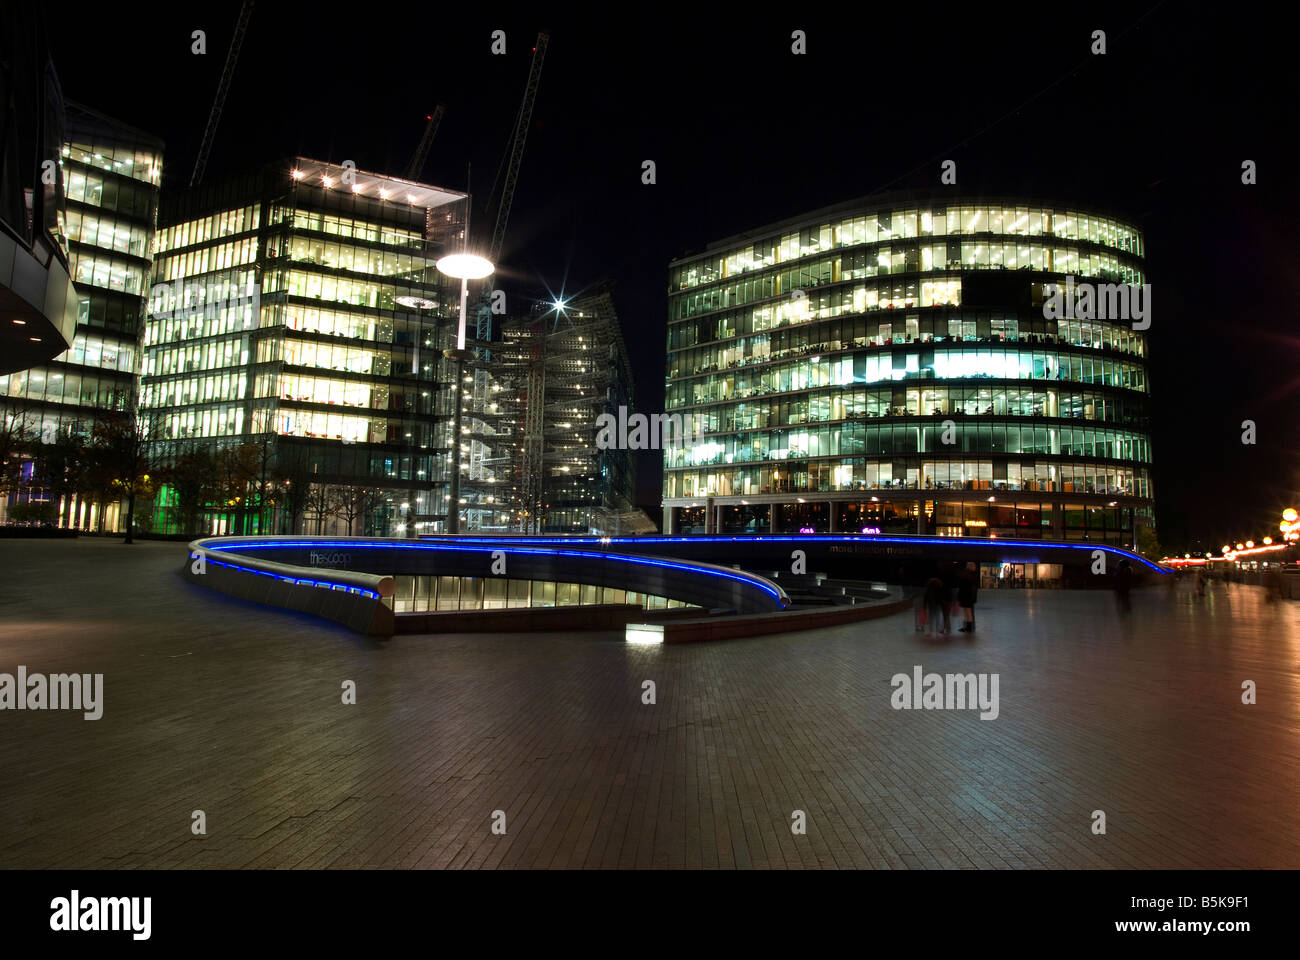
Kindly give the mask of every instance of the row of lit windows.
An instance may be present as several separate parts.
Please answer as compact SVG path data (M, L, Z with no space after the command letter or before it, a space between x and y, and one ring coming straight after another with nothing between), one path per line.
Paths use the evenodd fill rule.
M719 463L739 463L853 455L889 456L922 453L976 453L1061 455L1151 462L1147 436L1117 429L994 422L969 423L964 421L945 426L936 422L877 426L853 423L786 429L702 439L665 450L665 467L671 469Z
M1022 315L1012 312L964 311L960 314L906 314L903 319L888 317L847 316L864 311L868 303L878 306L893 294L892 306L915 307L918 303L918 287L915 281L904 284L884 284L810 293L797 308L792 301L782 313L777 305L728 311L669 323L668 350L673 351L703 343L721 349L721 341L761 331L791 327L772 339L786 338L788 347L833 340L859 340L880 336L883 342L905 342L927 336L987 337L1004 333L1010 339L1018 335L1071 336L1070 342L1098 348L1107 346L1141 356L1145 354L1145 336L1123 321L1054 319L1043 316L1041 306L1051 294L1044 283L1030 285L1030 311ZM951 305L960 304L960 280L951 295ZM930 297L932 303L936 291L932 286Z
M131 378L109 374L99 374L67 368L62 369L42 367L0 377L0 393L14 398L108 409L120 409L132 392Z
M794 306L810 298L815 287L881 275L954 270L1011 270L1002 259L1002 252L994 259L990 244L969 243L962 245L961 258L947 258L943 248L933 257L935 250L929 247L887 253L887 263L881 263L881 258L865 257L859 265L844 264L838 256L804 264L793 270L739 279L729 284L669 297L669 322L715 311L785 296L790 298L789 305ZM1106 253L1080 252L1074 248L1039 248L1044 266L1035 269L1086 278L1093 277L1116 283L1142 284L1143 272ZM930 303L924 303L914 296L912 302L895 304L899 306L942 305L950 301L931 294ZM842 305L845 291L835 291L829 295ZM857 309L875 309L876 304L869 302ZM859 286L851 295L858 296L857 291L873 289ZM1034 248L1027 248L1030 256L1035 255ZM951 284L959 278L949 278L946 282Z
M1022 334L1016 317L970 314L935 316L907 315L899 322L882 323L861 318L796 327L779 333L750 336L721 348L713 346L670 353L669 379L798 357L815 357L844 350L910 344L944 342L1015 342L1061 344L1097 349L1111 349L1140 356L1144 353L1145 339L1133 331L1086 322L1055 321L1040 323L1059 329L1060 334Z
M175 249L200 244L213 239L257 230L259 225L260 204L253 204L245 207L224 211L205 217L162 228L157 233L155 252L161 253Z
M404 422L399 419L374 418L361 414L354 415L339 413L280 408L274 418L274 431L280 435L341 441L345 443L390 443L426 449L433 443L436 426L425 422ZM425 478L427 471L422 468L416 470L416 478Z
M1135 230L1114 220L1070 211L1060 212L1034 207L1012 207L996 205L895 210L823 223L724 252L713 253L672 268L671 289L680 289L841 247L913 237L985 233L997 235L1048 236L1074 240L1086 240L1137 255L1144 253L1141 235Z
M69 209L65 218L67 239L120 253L141 257L150 256L149 239L152 231L143 226L122 222L95 212Z
M145 346L169 343L191 338L216 336L234 332L254 329L257 325L260 297L255 270L251 267L240 267L202 276L155 283L150 290L149 317L145 333Z
M289 329L321 335L392 343L394 331L394 321L390 318L382 318L292 303L276 309L281 311L275 320L268 320L268 323L282 323Z
M944 386L906 389L891 386L873 389L834 389L767 400L704 408L685 415L689 420L693 436L831 421L862 420L910 416L1002 417L1013 416L1092 420L1147 425L1146 403L1138 397L1115 397L1102 393L1008 387Z
M426 257L348 243L328 242L318 238L296 236L291 239L282 238L279 251L269 245L267 257L285 256L297 262L333 269L383 276L424 276L432 278L429 268L432 261Z
M73 401L65 397L59 406L46 407L38 411L29 410L26 402L11 412L0 409L0 416L4 417L4 422L15 430L21 430L24 437L47 444L52 444L63 438L74 436L87 439L91 436L94 420L92 416L72 405ZM99 409L125 411L129 405L129 395L110 390L106 392L97 392L93 403L85 404Z
M146 377L183 373L225 369L237 365L243 366L249 362L249 345L247 335L197 344L155 347L148 352L144 361L142 375Z
M1005 501L922 500L920 509L916 501L842 502L817 501L800 504L721 505L718 531L723 533L771 531L772 510L779 510L779 524L786 530L809 528L818 533L829 532L828 512L834 511L837 531L848 533L871 532L871 526L887 533L916 533L917 514L923 512L927 531L942 536L978 536L990 534L1015 537L1050 537L1058 517L1066 539L1080 539L1072 531L1131 531L1131 518L1150 516L1147 508L1124 505L1062 504L1055 515L1052 503L1015 496ZM706 506L677 507L677 530L681 533L704 533L707 529Z
M256 236L214 245L158 258L154 274L154 282L167 282L254 263L257 258L258 242Z
M649 609L681 608L691 606L685 602L623 589L575 583L497 578L397 575L392 609L396 613L421 612L447 610L471 610L606 604L633 604Z
M142 385L142 407L155 408L185 405L209 402L242 400L245 396L247 381L247 373L229 371L200 377L190 377Z
M78 162L139 180L157 187L160 183L162 168L162 155L135 147L105 143L97 144L74 140L63 147L63 156Z
M1140 364L1106 357L1005 348L939 347L929 350L865 355L861 353L774 364L746 372L717 373L669 384L666 409L673 413L686 405L745 399L820 387L918 379L951 379L996 378L1018 380L1060 380L1146 391L1146 372Z
M162 417L162 440L239 436L243 431L244 408L242 403L227 404L223 403L212 407L179 411Z
M390 389L388 385L332 379L289 373L268 373L258 375L255 387L255 397L277 397L281 399L307 403L325 404L372 409L388 409L390 400Z
M77 364L129 373L136 372L136 349L133 344L121 342L113 338L78 330L75 336L72 346L54 359L60 362Z
M293 366L314 367L366 375L389 376L392 368L392 356L388 351L328 342L290 339L267 342L267 360L276 359Z
M738 319L743 327L755 331L858 313L909 308L942 306L953 307L961 305L961 281L952 277L920 282L916 280L868 283L822 290L808 289L800 296L762 304L727 315L734 323ZM677 309L670 318L670 324L701 314L707 324L716 318L708 315L715 310L735 306L729 302L726 306L711 307L707 310ZM686 300L680 300L676 306L682 307Z
M328 215L317 211L292 210L277 208L273 213L271 222L290 221L293 229L311 231L385 245L421 248L425 242L422 232L389 224L379 224L369 221Z
M67 199L152 223L156 212L157 189L143 184L119 181L112 177L106 178L101 174L72 168L65 177L65 189Z
M356 453L350 449L352 444L388 444L411 452L386 458L380 463L370 461L370 470L374 475L418 480L437 479L437 471L430 465L435 462L432 454L416 454L416 450L427 450L434 446L445 446L445 426L418 420L405 420L399 417L368 417L292 409L262 403L252 409L250 432L254 435L272 433L301 440L318 440L324 443L312 446L313 458L335 463L341 459L355 459ZM334 469L322 464L322 471ZM446 461L444 456L437 459L439 463Z
M1107 252L1081 250L1073 247L1048 247L1023 241L999 243L971 240L920 246L896 244L842 254L840 259L829 262L831 268L828 280L817 264L799 268L798 278L791 270L791 282L808 278L812 283L845 280L891 274L948 269L993 269L1020 270L1124 278L1139 278L1141 271Z
M77 293L78 324L120 333L134 340L139 330L140 321L145 312L143 302L132 296L111 294L105 291L83 289Z
M82 250L72 250L69 254L74 282L140 297L145 294L148 275L148 266L119 259L108 254Z
M1151 498L1151 485L1147 468L1088 462L1010 462L1003 460L866 460L861 458L839 463L815 462L793 466L734 467L668 472L665 477L665 499L716 496L755 496L776 493L815 493L867 490L983 490L994 496L1003 491L1074 493Z
M427 266L415 271L407 279L420 286L414 290L373 282L328 276L297 270L267 270L263 284L263 293L284 291L290 296L347 304L356 307L391 310L404 309L396 301L396 297L410 292L426 298L437 298L438 292L426 285L440 283L439 276L429 260Z
M210 312L206 315L182 316L178 318L153 319L147 324L145 339L146 348L161 344L171 344L188 339L218 336L254 329L256 325L256 312L252 303L239 303L234 305L221 307L214 304L207 308Z

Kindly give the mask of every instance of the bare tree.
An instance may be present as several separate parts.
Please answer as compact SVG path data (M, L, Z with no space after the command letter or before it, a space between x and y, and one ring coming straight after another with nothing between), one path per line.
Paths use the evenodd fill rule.
M312 484L315 476L309 458L302 450L277 453L274 471L274 496L282 508L282 522L287 528L284 532L291 534L298 532L299 519L308 511Z
M339 511L339 496L337 488L325 483L311 483L306 498L306 512L315 518L317 523L317 535L322 535L324 531L324 525L326 520L337 515Z
M124 544L133 544L134 516L137 495L146 494L152 468L150 453L157 438L156 421L149 412L128 410L105 411L97 417L92 429L91 460L102 476L110 478L110 488L121 492L127 499Z
M210 449L202 444L192 443L187 447L180 449L165 468L158 471L172 490L174 499L170 509L173 519L185 535L197 532L199 514L206 509L215 495L216 462Z
M276 481L275 476L275 453L274 434L265 434L256 443L255 467L256 472L254 496L257 507L257 527L259 534L267 533L268 509L275 504Z
M364 534L367 519L384 503L384 492L380 488L350 485L338 488L338 516L346 523L348 536L356 534L354 527L357 519L362 520L362 533Z
M256 444L242 444L237 446L224 448L216 454L218 497L219 504L234 514L234 521L230 526L231 531L238 534L246 533L247 517L251 498L250 491L257 479L259 451Z

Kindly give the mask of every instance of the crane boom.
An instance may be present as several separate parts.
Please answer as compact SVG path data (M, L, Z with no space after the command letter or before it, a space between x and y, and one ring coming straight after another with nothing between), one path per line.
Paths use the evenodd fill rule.
M549 37L545 32L539 32L534 49L533 57L522 103L518 114L502 193L498 203L496 222L488 249L487 258L495 264L499 256L503 242L528 131L531 121L533 107Z
M414 155L406 171L405 178L409 180L417 180L421 175L428 156L431 144L436 134L441 119L446 109L445 104L439 103L433 113L427 116L428 123Z
M215 134L246 30L254 5L253 0L244 0L236 27L219 82L217 91L200 146L190 184L192 188L201 182L209 155L215 138Z

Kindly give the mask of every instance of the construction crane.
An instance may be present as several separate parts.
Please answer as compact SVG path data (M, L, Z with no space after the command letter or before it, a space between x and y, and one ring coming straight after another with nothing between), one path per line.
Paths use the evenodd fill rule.
M252 0L244 0L241 9L235 32L227 56L214 101L199 149L189 187L195 187L201 182L209 155L215 138L215 134L254 4Z
M505 174L504 186L497 202L495 223L485 256L495 266L501 252L525 145L549 37L546 32L539 32L533 51L533 56L523 98L517 116L512 138L502 162ZM482 288L483 292L476 316L476 335L479 342L486 343L491 340L492 314L490 305L492 278L488 277ZM496 186L494 182L493 190L489 195L489 208ZM502 171L500 167L496 178L500 181Z
M423 171L432 142L435 136L441 119L445 111L445 104L439 103L433 113L427 116L428 123L414 155L404 175L407 180L418 180Z
M534 48L532 61L523 99L518 113L511 147L509 152L504 185L498 202L496 222L488 249L487 258L494 264L500 254L525 145L545 54L549 38L545 32L540 32Z

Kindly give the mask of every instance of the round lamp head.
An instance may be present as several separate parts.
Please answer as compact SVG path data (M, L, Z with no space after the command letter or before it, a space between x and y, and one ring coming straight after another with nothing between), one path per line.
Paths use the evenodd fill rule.
M472 254L458 253L446 256L437 261L436 268L445 275L458 279L479 279L492 275L495 266L485 258Z

